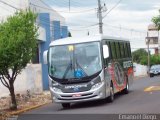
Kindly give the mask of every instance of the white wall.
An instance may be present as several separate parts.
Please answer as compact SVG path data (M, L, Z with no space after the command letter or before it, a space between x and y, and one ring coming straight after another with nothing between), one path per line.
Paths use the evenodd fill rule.
M142 65L135 63L134 64L134 69L135 73L134 71L134 76L146 76L147 74L147 66Z
M45 28L44 28L40 26L39 25L38 34L38 38L37 39L44 42L46 41L46 32Z
M42 92L42 77L41 64L28 64L28 67L27 65L26 69L23 70L22 73L18 75L16 79L14 84L15 88L15 92L16 94L19 93L26 93L27 90L30 90L31 93L38 93ZM9 92L7 88L3 86L1 82L0 83L0 97L9 95Z

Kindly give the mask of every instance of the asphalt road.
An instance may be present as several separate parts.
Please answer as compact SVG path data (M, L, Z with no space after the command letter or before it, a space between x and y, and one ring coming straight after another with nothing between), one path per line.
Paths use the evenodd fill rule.
M129 94L117 94L115 95L115 99L113 103L108 103L104 100L95 101L82 103L74 104L71 105L71 108L67 109L63 109L61 105L59 104L52 103L47 105L31 111L24 114L25 115L37 116L39 120L43 119L52 118L56 118L56 120L60 119L70 119L75 118L78 120L77 118L83 118L83 120L87 120L90 119L95 120L101 116L101 120L102 120L107 117L104 115L108 114L108 118L113 118L111 114L145 114L143 113L149 114L153 114L155 113L160 114L160 76L155 76L157 77L149 78L150 77L140 78L134 81L134 82L131 88L131 90ZM91 114L89 115L85 117L86 114ZM157 86L155 90L154 86ZM74 116L73 114L79 114ZM71 116L66 116L69 114ZM102 115L97 115L99 114L104 114ZM87 117L92 117L90 118L85 118Z

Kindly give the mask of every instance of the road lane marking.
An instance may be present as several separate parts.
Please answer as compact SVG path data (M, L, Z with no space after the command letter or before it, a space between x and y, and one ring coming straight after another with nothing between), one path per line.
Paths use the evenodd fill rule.
M160 91L160 86L151 86L144 89L145 92L156 91Z

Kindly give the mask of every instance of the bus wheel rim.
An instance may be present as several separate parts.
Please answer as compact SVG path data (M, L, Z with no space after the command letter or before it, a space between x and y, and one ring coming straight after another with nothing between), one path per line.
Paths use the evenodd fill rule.
M113 92L113 87L110 87L111 94L110 92L111 96L110 94L112 101L114 99Z
M129 90L129 86L127 81L126 89Z

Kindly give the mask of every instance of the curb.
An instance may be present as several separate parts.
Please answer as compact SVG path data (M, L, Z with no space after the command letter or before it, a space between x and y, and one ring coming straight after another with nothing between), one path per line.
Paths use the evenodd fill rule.
M25 112L29 111L33 109L35 109L48 104L52 102L47 102L49 103L42 103L44 104L37 105L20 110L11 112L10 111L9 115L18 115Z

